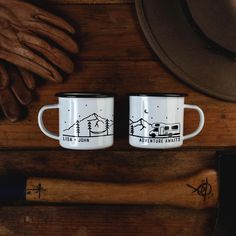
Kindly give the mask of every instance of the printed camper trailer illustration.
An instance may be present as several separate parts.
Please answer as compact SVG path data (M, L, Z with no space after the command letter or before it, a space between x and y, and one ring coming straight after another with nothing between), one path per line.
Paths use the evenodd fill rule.
M180 135L180 123L164 124L166 123L155 123L151 126L154 127L149 133L149 134L152 138L161 137L175 137Z

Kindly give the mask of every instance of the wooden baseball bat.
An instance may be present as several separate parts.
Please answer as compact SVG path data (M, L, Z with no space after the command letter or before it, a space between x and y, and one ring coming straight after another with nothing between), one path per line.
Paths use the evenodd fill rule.
M159 183L129 183L125 184L111 183L87 182L57 179L37 178L28 178L25 183L25 190L22 191L25 200L33 202L75 203L88 204L152 204L169 205L192 208L199 209L211 207L216 207L218 199L218 182L216 170L209 169L201 172L193 176L177 179Z

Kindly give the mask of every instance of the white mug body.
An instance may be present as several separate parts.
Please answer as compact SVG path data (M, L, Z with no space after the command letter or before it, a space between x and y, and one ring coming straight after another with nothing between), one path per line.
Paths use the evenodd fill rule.
M129 127L129 141L130 145L135 147L142 148L159 149L176 148L182 146L184 140L192 138L200 133L204 125L204 113L198 106L185 104L184 102L186 94L168 94L161 93L157 94L130 94L129 97L130 108ZM184 109L193 109L198 111L200 118L199 126L193 133L186 135L183 134L184 126Z
M71 92L67 93L59 93L57 94L59 101L58 105L59 111L59 134L58 138L60 145L64 148L78 150L87 150L102 149L107 148L113 145L114 137L114 96L110 94L90 93L80 93Z
M151 94L142 94L134 95L129 96L130 106L129 131L129 142L131 146L142 148L158 149L173 148L180 147L183 143L183 128L184 106L184 96L168 96L164 94L157 95Z

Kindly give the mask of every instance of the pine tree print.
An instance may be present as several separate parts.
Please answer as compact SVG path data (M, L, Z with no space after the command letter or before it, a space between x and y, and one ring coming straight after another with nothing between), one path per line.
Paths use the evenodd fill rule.
M76 129L77 135L79 138L80 130L80 123L78 119L76 122Z
M131 130L130 131L132 136L134 133L134 127L135 126L131 125Z
M110 120L106 119L106 127L107 135L109 135L109 121Z
M90 138L91 136L91 128L92 130L91 126L91 122L89 120L88 124L89 136Z

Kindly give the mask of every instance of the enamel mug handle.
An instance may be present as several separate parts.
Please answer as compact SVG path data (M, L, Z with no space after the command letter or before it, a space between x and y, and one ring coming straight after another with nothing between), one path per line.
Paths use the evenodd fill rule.
M203 129L205 120L203 111L202 110L202 109L195 105L193 105L185 104L184 107L184 109L191 109L196 110L199 114L200 119L198 127L193 133L189 134L184 136L183 139L184 140L190 139L198 135L201 131Z
M43 115L44 111L51 109L57 109L59 108L59 104L52 104L54 105L49 105L43 106L40 110L38 114L38 124L41 131L47 136L53 139L58 140L59 140L59 136L56 135L46 129L43 122Z

